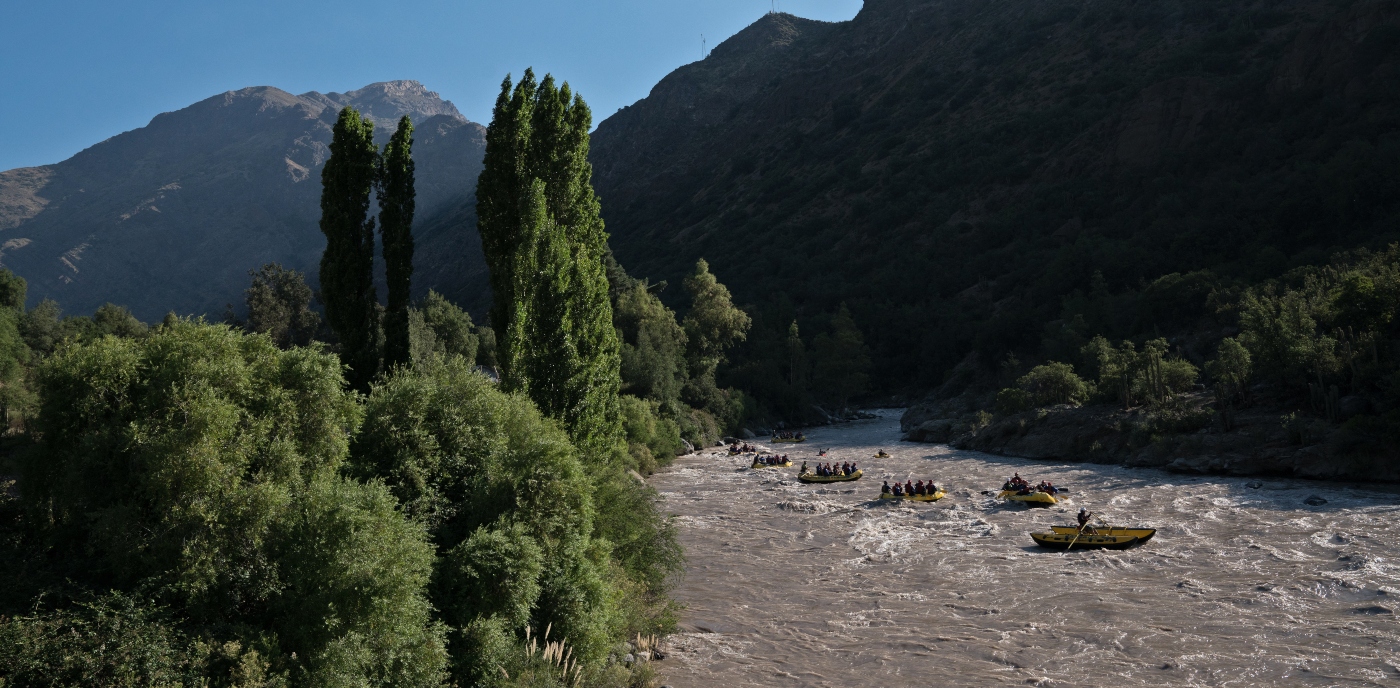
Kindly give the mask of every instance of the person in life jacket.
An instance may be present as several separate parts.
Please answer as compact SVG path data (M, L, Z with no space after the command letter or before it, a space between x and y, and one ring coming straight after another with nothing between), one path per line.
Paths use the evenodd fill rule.
M1093 534L1097 534L1097 532L1093 527L1088 525L1094 512L1087 512L1086 508L1081 508L1077 516L1080 533Z

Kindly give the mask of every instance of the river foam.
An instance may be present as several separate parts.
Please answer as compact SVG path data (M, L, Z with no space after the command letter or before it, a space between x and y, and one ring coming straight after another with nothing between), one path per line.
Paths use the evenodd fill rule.
M805 444L778 446L798 463L816 461L816 447L831 448L824 461L856 460L866 473L859 482L820 486L798 483L795 468L748 470L749 457L712 452L684 457L651 480L679 527L688 562L687 575L674 594L687 607L658 670L673 686L1156 686L1317 686L1390 684L1400 680L1400 507L1394 494L1308 481L1189 477L1145 469L1021 460L898 441L898 413L885 412L878 419L813 430ZM1144 547L1124 551L1050 552L1034 546L1027 533L1070 524L1081 505L1117 524L1156 527L1159 534ZM992 496L1013 471L1033 481L1048 479L1071 490L1067 503L1043 510L1003 503ZM880 481L935 479L950 495L936 504L879 501ZM886 459L871 458L879 448L893 455Z

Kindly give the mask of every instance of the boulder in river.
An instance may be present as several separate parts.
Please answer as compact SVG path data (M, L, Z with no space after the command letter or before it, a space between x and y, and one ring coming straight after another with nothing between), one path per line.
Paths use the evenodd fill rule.
M1312 495L1303 500L1303 503L1312 506L1320 506L1325 504L1329 501L1317 495Z

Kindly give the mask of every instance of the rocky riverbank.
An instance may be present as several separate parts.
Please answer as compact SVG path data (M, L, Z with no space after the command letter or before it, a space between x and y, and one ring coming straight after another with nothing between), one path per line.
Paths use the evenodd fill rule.
M963 398L926 402L908 409L900 421L907 441L949 444L957 448L1025 458L1158 468L1183 473L1247 476L1291 477L1334 480L1400 482L1400 461L1385 452L1358 450L1355 430L1282 407L1258 406L1234 412L1229 430L1224 430L1209 394L1202 392L1181 396L1168 408L1141 407L1127 410L1115 405L1057 406L1001 416L971 409L977 405Z

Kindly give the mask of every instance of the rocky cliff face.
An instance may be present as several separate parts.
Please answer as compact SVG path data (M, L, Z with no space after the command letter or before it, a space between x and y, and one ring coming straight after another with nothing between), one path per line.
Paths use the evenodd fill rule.
M142 319L157 319L167 312L220 315L226 302L240 302L249 270L272 260L308 273L313 286L324 241L319 229L320 170L327 157L332 127L341 107L353 105L376 120L376 138L386 140L402 114L414 119L420 225L452 207L473 190L484 150L484 128L463 118L453 105L414 81L377 83L348 93L294 95L268 86L223 93L175 112L158 115L145 127L115 136L55 165L0 172L0 262L30 281L30 301L55 298L69 313L87 313L108 301L128 306ZM441 276L428 269L417 282L422 292Z

